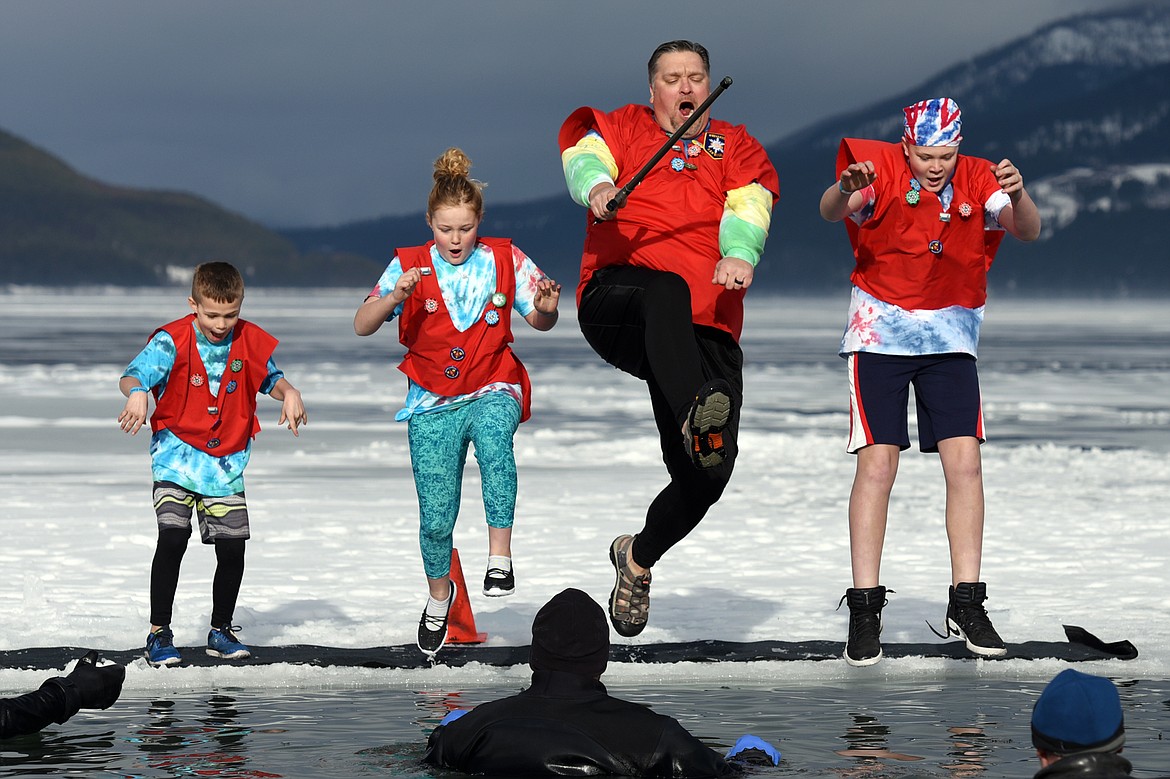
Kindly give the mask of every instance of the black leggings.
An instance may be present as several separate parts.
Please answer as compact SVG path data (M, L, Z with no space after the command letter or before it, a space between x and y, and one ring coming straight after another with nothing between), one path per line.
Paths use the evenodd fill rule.
M631 266L613 266L596 272L584 291L578 313L581 330L591 346L608 363L647 382L664 461L671 480L649 506L644 527L637 535L631 554L638 564L649 568L696 527L712 505L719 500L733 470L734 456L715 468L696 469L684 445L681 429L697 393L705 382L719 377L729 383L733 391L733 414L725 435L734 441L729 448L734 453L742 394L742 351L729 332L692 324L690 290L678 274Z
M181 564L191 533L190 527L185 529L173 528L160 529L151 571L150 588L151 624L161 626L170 625ZM213 627L231 626L244 571L245 539L216 539L214 543L217 561L213 582L213 604L211 623Z

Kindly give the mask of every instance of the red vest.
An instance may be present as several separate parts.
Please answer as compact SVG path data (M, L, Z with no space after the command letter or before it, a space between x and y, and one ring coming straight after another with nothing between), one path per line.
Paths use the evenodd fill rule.
M986 276L1003 236L1003 231L985 230L985 201L1000 188L986 159L960 155L951 182L953 189L949 223L940 221L941 204L937 195L921 188L917 205L906 202L912 176L901 144L846 138L841 143L837 159L837 176L851 162L872 160L876 169L874 214L860 225L847 218L845 222L857 262L851 278L855 285L877 298L905 309L939 309L954 305L975 309L986 302ZM936 254L929 250L933 240L941 251Z
M531 385L527 371L509 347L513 337L510 324L516 285L511 240L480 237L479 241L491 248L496 268L496 290L506 296L506 302L500 306L488 301L481 316L467 331L459 332L451 321L430 257L431 241L423 246L396 249L403 271L415 267L431 269L431 273L421 277L412 294L403 302L403 311L399 319L399 339L408 350L398 368L415 382L432 393L443 396L467 395L497 381L520 385L523 397L521 422L529 419L531 407Z
M278 340L251 322L239 320L233 330L226 370L220 381L218 398L209 391L207 371L197 348L192 314L160 327L151 337L161 331L167 332L175 343L175 358L164 391L155 390L156 408L151 418L152 432L165 428L190 445L211 455L222 456L243 450L261 428L255 413L257 395L268 374L267 366Z
M694 169L673 170L672 159L684 157L681 152L668 152L643 179L614 219L595 224L591 213L587 213L587 230L577 302L595 269L622 263L673 272L685 279L691 292L692 322L725 330L738 339L743 323L743 290L727 290L711 283L715 266L720 259L719 232L727 192L757 182L778 197L778 177L762 146L740 126L712 119L706 133L694 139L702 150L697 156L684 158ZM562 152L574 145L591 130L599 131L619 166L618 187L629 181L666 141L669 135L658 125L649 106L629 105L607 114L584 106L565 119L558 138Z

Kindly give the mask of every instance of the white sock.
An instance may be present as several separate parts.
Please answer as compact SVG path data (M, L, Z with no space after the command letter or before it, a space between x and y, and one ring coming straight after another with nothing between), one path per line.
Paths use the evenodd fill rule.
M512 567L511 558L507 556L495 555L489 555L487 564L487 568L490 569L497 568L506 571L511 571Z
M427 614L433 617L442 618L447 614L452 601L452 596L454 592L452 584L452 595L449 595L448 598L441 601L436 600L432 596L428 596L428 600L425 609Z

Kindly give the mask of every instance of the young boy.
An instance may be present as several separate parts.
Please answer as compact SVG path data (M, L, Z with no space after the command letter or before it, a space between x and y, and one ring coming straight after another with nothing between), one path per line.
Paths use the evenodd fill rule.
M236 268L225 262L209 262L196 267L189 302L192 313L156 330L141 353L128 366L118 384L127 401L118 419L122 430L134 436L147 419L148 393L155 394L156 408L150 419L153 496L159 531L150 577L151 623L144 656L152 666L172 666L182 661L169 626L182 558L191 534L191 516L197 514L203 543L215 545L217 564L213 584L213 606L206 653L216 658L237 659L250 657L250 649L238 640L232 622L244 568L244 543L250 536L242 475L250 457L251 440L261 428L255 414L257 393L265 393L282 402L280 422L298 436L298 426L308 422L301 396L271 359L278 340L255 325L239 318L244 292L244 281Z
M853 585L843 598L851 611L844 660L859 667L880 661L880 614L887 591L879 576L889 500L901 450L909 448L907 409L910 384L915 387L920 449L939 453L946 482L946 525L950 548L952 578L945 632L962 637L971 651L982 656L1001 656L1007 651L983 608L987 587L980 581L984 504L979 446L985 438L975 358L986 297L986 276L1004 231L1024 241L1034 240L1040 233L1040 217L1016 167L1006 158L998 163L959 154L961 114L953 99L936 97L904 108L904 134L900 144L844 138L837 160L838 179L822 195L819 212L828 222L845 220L856 258L851 305L840 353L848 359L851 412L850 452L858 456L849 509Z

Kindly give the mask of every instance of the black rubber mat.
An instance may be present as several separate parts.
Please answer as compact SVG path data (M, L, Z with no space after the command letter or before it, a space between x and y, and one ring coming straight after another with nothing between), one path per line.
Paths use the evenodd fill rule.
M646 663L840 660L844 645L839 641L786 642L782 641L738 642L708 640L675 643L611 645L610 662ZM226 661L206 656L203 646L179 648L186 666L295 664L321 667L424 668L432 664L413 644L364 648L341 648L311 645L251 646L254 655L248 660ZM1107 659L1135 659L1139 652L1129 641L1104 642L1077 626L1064 626L1068 642L1032 641L1007 645L1006 656L987 660L1034 659L1057 659L1072 662ZM528 664L529 646L447 645L438 655L434 664L456 667L472 663L505 667ZM86 652L86 647L50 647L0 651L0 667L24 669L59 669ZM882 643L886 658L919 657L976 660L960 640L941 643ZM102 651L103 658L123 664L142 658L141 650Z

